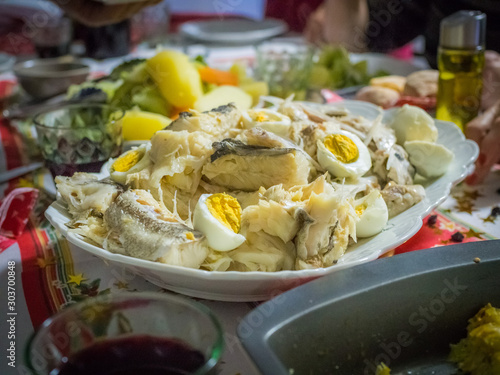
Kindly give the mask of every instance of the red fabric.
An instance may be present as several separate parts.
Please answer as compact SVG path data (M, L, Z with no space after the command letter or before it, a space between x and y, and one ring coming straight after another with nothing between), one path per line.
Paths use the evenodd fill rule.
M5 79L7 80L1 80L0 83L0 100L1 100L8 97L13 94L14 90L15 86L16 88L17 82L14 80L9 80Z
M436 211L435 211L424 219L422 228L411 238L406 242L395 249L395 254L399 254L417 250L435 247L460 243L473 242L484 240L481 235L481 233L474 232L464 226L450 220L443 215ZM458 238L463 237L462 241L458 241L452 236L459 232ZM434 219L436 223L430 224L429 219L432 218Z
M0 234L7 237L16 238L23 232L29 219L29 217L36 203L38 196L38 190L31 188L17 188L10 192L2 201L0 207Z
M327 103L333 103L343 101L344 99L340 96L331 90L327 89L322 89L321 92L321 94Z
M7 171L22 166L22 157L20 151L20 135L13 128L9 126L7 120L0 118L0 137L6 157Z
M43 322L57 311L57 307L52 305L55 301L47 290L45 273L47 267L55 268L55 263L46 262L43 252L43 244L40 243L35 225L30 221L26 230L17 240L20 249L23 271L21 276L24 294L32 324L35 329L43 323ZM39 260L43 260L44 264L39 263ZM45 236L45 241L47 244L48 240Z
M14 244L16 241L12 239L5 237L4 237L0 235L0 254L5 250Z

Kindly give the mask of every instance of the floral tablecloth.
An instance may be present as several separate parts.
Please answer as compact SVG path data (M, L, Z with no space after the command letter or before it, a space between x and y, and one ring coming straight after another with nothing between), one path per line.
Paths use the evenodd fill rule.
M85 252L71 251L66 240L60 236L44 217L43 213L54 198L48 187L53 184L50 175L42 169L0 185L0 200L8 195L13 189L21 187L38 189L38 199L22 234L15 238L0 235L0 299L2 315L0 322L1 351L0 362L0 374L27 374L23 361L23 350L30 335L45 319L66 306L86 298L102 294L135 291L155 291L161 293L171 293L115 266L109 266L97 258ZM384 256L391 256L410 251L461 242L488 240L500 237L500 169L496 169L482 186L472 187L462 184L454 188L450 197L426 218L420 231L412 239ZM239 322L256 304L220 302L202 300L201 302L211 308L220 319L224 327L226 347L221 367L221 375L249 375L259 374L242 349L236 337L236 328ZM0 178L2 173L27 163L27 152L19 134L4 120L0 119ZM6 358L5 352L15 355Z

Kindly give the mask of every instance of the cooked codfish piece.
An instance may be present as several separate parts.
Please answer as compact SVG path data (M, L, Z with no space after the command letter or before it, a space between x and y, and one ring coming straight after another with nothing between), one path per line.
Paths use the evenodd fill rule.
M293 148L273 148L257 145L248 145L240 141L232 139L227 139L213 144L214 152L211 157L211 162L205 165L202 170L202 174L212 183L232 190L255 191L261 187L268 188L274 185L282 184L286 187L307 184L311 169L309 162L303 152Z
M379 150L372 154L373 164L373 171L378 177L382 185L390 181L394 181L397 185L412 185L415 174L415 169L409 161L408 154L403 147L396 144L394 144L388 152L381 150Z
M242 213L242 228L252 232L262 231L270 235L278 237L285 243L291 241L295 236L299 228L299 221L295 219L292 211L286 205L273 201L260 200L257 204L246 207Z
M295 252L295 248L292 242L284 243L280 238L273 236L261 231L257 232L249 232L245 234L247 240L241 246L230 252L228 254L233 261L227 270L244 271L254 271L273 272L292 269Z
M406 210L421 201L425 196L425 189L420 185L399 185L392 181L390 181L381 192L383 198L387 205L389 213L389 218L393 217Z
M122 186L108 179L99 181L95 175L84 173L76 173L71 177L67 177L59 176L55 178L56 186L59 193L68 206L68 212L73 216L74 221L83 219L91 215L101 217L108 208L111 203L123 189Z
M392 147L396 144L396 138L394 130L385 125L382 121L382 116L379 116L374 122L372 126L366 135L364 142L373 152L380 151L389 152Z
M166 130L157 132L151 140L152 145L150 153L150 157L153 163L149 170L130 176L128 182L134 183L133 187L148 190L158 199L162 200L169 210L178 212L184 220L189 214L189 201L195 196L201 177L201 170L212 152L212 140L210 136L200 131L191 132Z
M352 198L346 198L338 194L331 192L327 190L321 194L312 193L304 209L300 208L297 211L297 215L301 218L302 224L294 240L297 251L297 257L295 267L297 269L328 267L337 262L346 251L350 237L356 240L356 224L357 218L352 203Z
M160 203L156 201L150 193L143 190L129 190L116 198L104 215L105 223L110 231L106 245L109 251L121 253L137 258L175 265L193 268L199 268L209 252L206 238L202 233L187 226L181 222Z
M312 169L311 171L312 175L311 178L316 178L317 172L323 172L325 171L316 160L303 149L295 143L276 134L258 127L243 131L235 138L242 141L248 145L255 145L264 146L272 148L292 148L303 153L306 157L311 165Z
M242 116L241 111L237 109L235 105L231 103L214 109L207 112L200 112L193 110L189 112L182 112L177 119L170 124L168 128L169 130L176 131L186 130L189 132L201 131L215 137L220 139L228 135L229 131L237 128Z

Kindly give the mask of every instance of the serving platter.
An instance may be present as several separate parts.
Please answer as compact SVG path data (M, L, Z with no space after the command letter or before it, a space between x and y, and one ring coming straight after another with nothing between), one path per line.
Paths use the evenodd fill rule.
M180 267L138 259L110 252L87 242L81 237L69 231L66 225L71 219L66 207L60 199L53 203L47 210L45 214L48 219L67 239L73 251L86 251L103 259L106 263L121 266L159 286L189 296L214 300L239 302L267 300L278 294L309 281L328 274L373 260L408 240L421 228L423 219L434 208L444 201L449 194L452 187L468 175L479 152L477 144L466 139L457 126L453 123L435 120L439 135L437 142L444 145L454 153L454 159L446 174L437 179L427 182L425 186L426 198L414 206L388 221L386 228L376 236L361 240L350 246L346 254L333 267L295 271L281 271L272 273L260 272L214 272ZM345 101L331 106L343 107L353 114L362 116L372 120L383 112L385 121L393 117L394 110L383 111L378 107L368 103L353 101Z

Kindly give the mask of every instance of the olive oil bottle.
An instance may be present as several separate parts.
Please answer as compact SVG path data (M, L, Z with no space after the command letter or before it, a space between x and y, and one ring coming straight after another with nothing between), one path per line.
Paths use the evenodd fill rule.
M464 131L465 125L477 115L480 107L482 88L482 75L484 63L486 15L478 11L459 11L442 20L440 34L440 45L438 51L438 59L439 79L437 99L436 118L440 120L451 121L455 123Z

